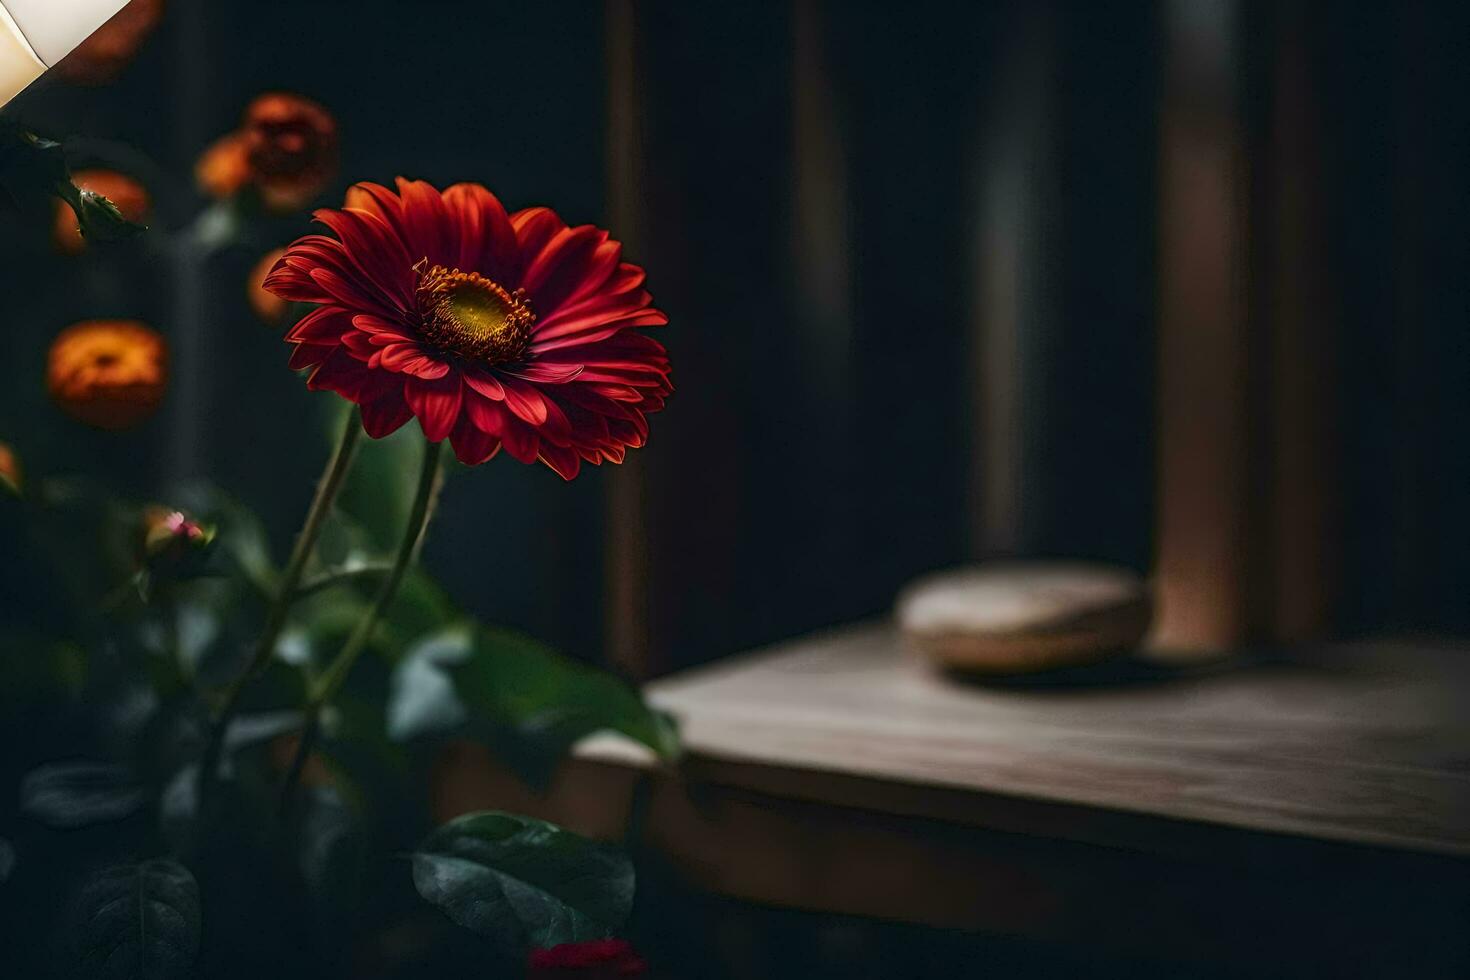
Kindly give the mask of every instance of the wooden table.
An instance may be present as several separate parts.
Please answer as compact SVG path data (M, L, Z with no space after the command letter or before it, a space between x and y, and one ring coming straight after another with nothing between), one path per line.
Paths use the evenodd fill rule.
M1422 976L1470 974L1470 651L1396 643L1345 645L1182 670L1129 661L1025 685L980 686L941 676L905 655L891 626L870 624L818 635L655 683L648 694L680 719L690 755L677 772L659 772L623 742L599 738L584 744L546 797L518 802L591 833L622 835L638 799L641 840L669 857L697 886L756 902L1029 937L1044 941L1221 962L1292 962L1334 975ZM460 798L493 790L461 784Z

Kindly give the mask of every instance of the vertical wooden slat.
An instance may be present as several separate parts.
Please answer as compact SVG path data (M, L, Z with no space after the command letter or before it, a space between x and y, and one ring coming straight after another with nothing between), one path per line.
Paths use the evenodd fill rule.
M654 672L649 643L648 555L644 464L634 451L623 465L612 468L608 475L605 568L606 589L605 634L607 661L632 677L643 678ZM639 56L639 23L636 0L607 0L605 9L607 78L607 208L609 225L624 244L625 252L636 254L644 245L645 231L642 220L644 148Z
M1006 10L1009 37L993 83L994 98L980 136L979 219L976 224L974 320L970 375L972 392L970 500L970 551L979 557L1022 553L1029 545L1035 515L1027 508L1041 470L1033 445L1043 401L1033 358L1055 312L1047 270L1048 232L1055 200L1050 182L1052 142L1052 63L1055 52L1055 15L1048 4L1015 4Z
M170 480L194 478L204 472L205 425L208 412L209 376L206 304L205 262L197 249L184 246L173 249L173 294L170 314L173 322L167 326L171 342L171 390L169 394L169 439L163 467ZM209 17L206 3L177 3L169 13L174 23L174 62L172 68L172 125L175 158L181 161L192 161L207 139L208 80L213 76L209 55Z
M1433 405L1422 389L1426 379L1426 351L1430 345L1425 322L1428 311L1424 281L1426 224L1429 209L1439 206L1429 195L1428 116L1430 57L1426 55L1431 4L1406 3L1393 8L1389 28L1395 32L1394 126L1392 155L1392 323L1395 363L1385 366L1392 378L1395 439L1389 464L1393 473L1391 576L1394 614L1402 624L1420 625L1426 620L1434 587L1426 578L1434 531L1428 500L1430 483L1438 478L1433 466Z
M1235 90L1238 4L1224 0L1171 0L1167 5L1165 91L1161 115L1158 408L1158 550L1156 576L1159 610L1153 641L1164 650L1209 650L1241 641L1251 620L1248 552L1252 539L1249 489L1252 471L1247 276L1247 176Z
M807 432L806 466L840 491L825 495L809 546L842 568L855 559L860 537L853 493L845 491L856 477L854 400L856 379L853 295L853 244L850 217L849 159L841 104L828 49L832 4L823 0L796 0L792 12L791 130L792 145L791 234L795 341L808 390L802 394Z
M1270 257L1267 313L1269 317L1271 475L1269 501L1271 606L1268 637L1281 643L1318 639L1328 628L1335 588L1338 453L1334 419L1337 364L1332 297L1325 281L1326 238L1317 75L1306 0L1295 0L1276 6L1278 43L1275 55L1269 158Z

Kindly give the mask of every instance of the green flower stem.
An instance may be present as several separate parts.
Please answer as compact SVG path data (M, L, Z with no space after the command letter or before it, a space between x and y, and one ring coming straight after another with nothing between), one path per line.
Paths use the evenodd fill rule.
M283 813L288 806L317 735L322 711L341 688L384 614L393 602L408 570L416 562L436 506L442 480L441 459L442 443L426 443L418 486L408 521L391 567L381 584L369 610L358 623L335 658L312 685L306 711L306 724L282 788L281 807Z
M301 599L338 586L357 583L364 580L380 578L388 574L392 566L388 563L374 563L351 568L329 571L302 583L296 592L296 598Z
M268 666L287 622L290 608L297 596L306 566L351 466L362 431L359 411L355 406L349 414L336 448L321 479L301 531L298 535L269 609L265 626L256 643L249 665L228 688L223 705L214 722L201 764L200 775L201 798L214 779L219 765L226 733L238 710L243 692Z

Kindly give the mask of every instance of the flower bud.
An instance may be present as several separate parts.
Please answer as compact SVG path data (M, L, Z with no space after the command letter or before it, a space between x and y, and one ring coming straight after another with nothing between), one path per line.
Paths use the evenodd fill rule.
M136 224L146 223L151 204L148 193L142 185L132 178L112 170L81 170L73 174L72 181L83 193L81 199L83 208L102 206L98 200L98 195L111 202L123 219ZM80 219L68 204L59 200L56 204L56 217L54 239L58 249L67 254L78 254L85 250L87 243L81 232Z
M154 572L176 577L194 573L200 569L215 538L216 528L197 523L181 511L159 506L150 506L144 510L142 556L144 565Z

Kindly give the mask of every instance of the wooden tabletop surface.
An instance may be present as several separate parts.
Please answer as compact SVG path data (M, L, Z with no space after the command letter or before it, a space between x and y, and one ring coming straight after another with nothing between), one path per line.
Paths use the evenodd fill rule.
M941 675L906 654L891 625L870 624L824 633L664 680L648 690L653 701L681 719L692 771L703 781L787 797L1033 833L1079 834L1148 847L1169 837L1158 828L1239 829L1440 854L1470 855L1470 651L1405 643L1335 645L1279 657L1243 658L1206 668L1176 669L1129 660L1028 684L980 685ZM611 759L623 750L601 741L582 754ZM1067 819L1080 809L1088 820Z

